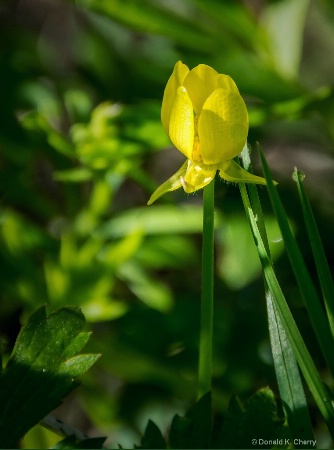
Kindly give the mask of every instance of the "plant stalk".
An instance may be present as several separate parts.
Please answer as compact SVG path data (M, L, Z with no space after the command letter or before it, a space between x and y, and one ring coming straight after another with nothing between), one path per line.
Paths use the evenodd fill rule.
M214 180L204 187L203 200L203 231L202 254L202 283L201 306L200 340L199 345L199 367L198 380L199 384L198 393L199 398L211 390L212 366L213 321L213 301L214 279Z

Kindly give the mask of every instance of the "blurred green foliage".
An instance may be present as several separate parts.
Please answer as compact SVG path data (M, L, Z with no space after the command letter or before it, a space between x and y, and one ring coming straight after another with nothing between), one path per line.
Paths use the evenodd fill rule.
M273 1L165 0L5 0L0 7L0 75L1 95L0 118L0 243L1 288L0 321L2 346L6 355L12 347L20 322L43 303L51 310L70 304L80 306L95 330L88 349L104 355L87 375L75 401L88 420L80 422L79 428L86 423L111 437L109 442L132 446L144 430L149 416L163 429L178 410L181 414L195 395L200 291L201 195L188 197L181 191L170 194L150 208L145 203L156 186L169 177L180 164L160 124L160 107L164 87L178 58L191 67L203 62L233 77L246 100L250 117L249 143L260 140L307 258L310 252L294 193L291 175L295 164L306 173L305 187L313 203L331 264L334 259L333 225L334 73L334 8L332 0L277 0ZM225 411L233 393L246 397L264 385L276 386L269 345L264 298L260 270L237 188L216 182L216 248L217 252L214 367L214 407L218 415ZM273 255L277 258L277 271L305 338L317 358L317 348L304 313L269 207L266 213ZM29 445L39 446L39 430ZM268 202L263 188L263 203Z

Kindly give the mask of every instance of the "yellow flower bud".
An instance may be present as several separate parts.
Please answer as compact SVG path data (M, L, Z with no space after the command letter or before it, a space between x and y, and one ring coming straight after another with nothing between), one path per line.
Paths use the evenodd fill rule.
M174 190L182 186L186 192L190 193L202 188L211 182L218 169L221 177L229 181L265 184L265 179L254 176L245 171L232 160L240 154L247 141L248 130L249 126L247 108L232 78L224 74L219 74L209 66L201 64L191 70L182 62L178 60L166 86L162 103L161 116L163 127L177 149L186 156L188 161L168 180L155 191L148 203L149 205L166 192Z
M201 64L190 71L180 60L175 66L174 70L167 84L164 95L161 115L165 130L176 148L192 161L207 165L220 164L237 156L242 150L246 142L248 131L248 115L246 106L233 80L227 75L219 74L209 66ZM194 149L194 142L197 138L197 143Z

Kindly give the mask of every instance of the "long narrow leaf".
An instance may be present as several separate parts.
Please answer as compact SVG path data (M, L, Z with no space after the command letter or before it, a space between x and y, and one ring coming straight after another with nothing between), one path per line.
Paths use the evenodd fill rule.
M271 263L265 248L252 210L249 207L248 212L252 230L268 287L273 297L274 303L287 336L305 380L324 419L333 438L334 438L334 410L331 396L321 380L313 361L306 347L298 329L282 292Z
M288 420L289 429L293 438L305 440L314 440L314 437L305 394L299 370L295 356L285 331L274 301L272 294L269 289L266 289L266 296L270 336L276 375L278 383L280 395Z
M275 212L285 245L286 250L292 267L303 299L320 346L331 373L334 374L334 351L333 353L334 342L325 313L305 264L297 243L291 231L285 211L275 187L266 161L261 149L259 146L262 166L267 183L268 191L273 208Z
M305 193L302 183L303 176L295 167L294 176L294 180L296 181L304 218L314 257L318 275L325 303L328 319L333 337L334 337L334 284L330 269L326 258L325 253L313 213L310 203Z
M294 439L302 436L306 440L314 439L312 427L303 386L296 360L278 313L274 305L274 301L265 279L265 287L269 329L274 364L280 395L288 422L291 435ZM251 184L248 188L254 213L256 215L258 228L268 255L270 255L266 230L261 205L256 186ZM246 212L250 205L245 186L241 184L240 188ZM252 169L249 162L248 170Z

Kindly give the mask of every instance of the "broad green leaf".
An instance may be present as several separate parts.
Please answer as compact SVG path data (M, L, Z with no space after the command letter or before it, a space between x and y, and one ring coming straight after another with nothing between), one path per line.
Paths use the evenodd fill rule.
M25 433L40 421L51 411L59 405L64 397L79 384L76 377L87 371L98 359L99 355L77 355L89 338L89 333L83 332L85 321L84 317L79 308L69 307L63 308L47 316L45 307L41 307L32 316L22 329L18 337L12 354L0 377L0 440L2 448L12 448Z
M169 434L169 447L176 449L186 448L193 449L201 449L209 448L210 442L212 421L211 400L211 393L207 393L196 402L188 411L185 416L174 415Z
M263 388L258 391L243 404L237 397L233 397L230 403L228 411L224 419L222 430L219 440L215 444L215 448L232 448L236 449L257 448L263 448L263 444L259 443L259 438L266 440L273 440L278 438L282 428L284 420L278 416L276 403L273 392L268 388Z
M153 421L149 420L147 425L145 431L144 435L141 441L141 446L136 448L147 449L164 449L166 448L166 444L164 439L160 430L157 426Z

